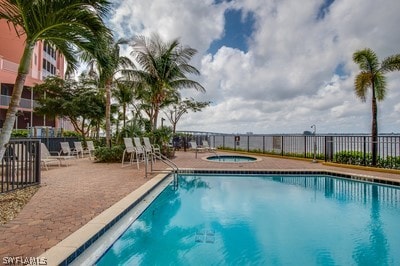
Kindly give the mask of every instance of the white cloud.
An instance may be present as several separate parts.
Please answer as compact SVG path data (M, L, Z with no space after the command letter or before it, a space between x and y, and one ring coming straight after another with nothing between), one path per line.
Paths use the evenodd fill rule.
M301 1L293 0L276 1L250 0L234 1L217 5L210 1L183 0L178 1L150 0L152 1L126 0L120 2L111 21L112 27L122 36L128 37L137 34L147 34L151 32L158 32L166 38L180 37L182 43L198 49L199 53L192 62L203 74L198 79L208 91L205 95L190 90L184 91L183 95L194 96L198 100L209 100L214 103L202 112L185 115L178 126L178 130L196 130L220 132L291 133L299 133L309 129L311 124L317 124L319 132L370 132L370 98L364 104L354 94L353 83L354 77L358 72L358 66L352 62L352 54L358 49L369 47L375 51L381 60L386 56L400 52L398 45L400 38L397 28L400 23L400 17L396 14L400 7L400 0L386 0L384 4L374 0L334 1L324 19L317 20L318 9L323 2L318 0ZM224 36L224 10L235 7L254 13L256 21L255 29L249 43L249 52L245 52L227 47L223 47L214 55L208 54L207 50L212 42ZM400 126L399 111L400 87L400 72L388 75L388 93L385 101L379 104L379 123L381 132L399 132ZM334 73L340 64L343 72L341 77Z

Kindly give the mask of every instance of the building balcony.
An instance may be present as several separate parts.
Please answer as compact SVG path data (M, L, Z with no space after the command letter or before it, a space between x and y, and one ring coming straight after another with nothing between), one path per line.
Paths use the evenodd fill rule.
M34 100L23 98L21 98L20 105L19 107L22 109L28 110L30 111L34 109L36 107L40 105ZM4 95L0 95L0 108L8 108L9 104L11 100L11 96Z

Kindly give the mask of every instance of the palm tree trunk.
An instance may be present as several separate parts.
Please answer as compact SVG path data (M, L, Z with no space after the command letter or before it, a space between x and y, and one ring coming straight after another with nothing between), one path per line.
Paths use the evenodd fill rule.
M6 149L6 144L9 142L16 118L16 114L19 106L23 89L27 75L29 72L29 68L34 48L34 44L32 45L26 40L26 45L20 63L11 99L1 133L0 134L0 161L2 160Z
M157 123L159 110L157 106L154 110L153 121L153 130L154 132L157 128Z
M377 162L378 141L378 132L377 113L377 103L375 93L375 87L373 82L372 85L372 131L371 129L372 135L372 141L371 145L372 153L372 166L376 166Z
M126 129L126 104L123 104L123 128Z
M105 88L106 92L106 145L107 147L111 147L111 86L110 81L107 81L106 84Z

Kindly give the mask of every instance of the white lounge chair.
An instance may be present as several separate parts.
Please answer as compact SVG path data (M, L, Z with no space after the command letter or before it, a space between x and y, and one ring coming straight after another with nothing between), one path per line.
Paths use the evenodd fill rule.
M90 158L90 151L86 148L83 147L82 142L74 142L74 149L77 153L79 157L79 153L80 154L82 158L83 158L85 154L88 154Z
M142 151L140 151L134 146L131 138L124 138L125 149L123 153L122 163L122 167L124 166L125 156L126 154L130 154L130 164L133 164L133 162L135 159L137 163L137 167L139 170L139 162L144 161L145 157L145 153Z
M202 152L206 151L206 149L202 147L197 146L197 143L195 141L191 141L190 144L192 149L196 151Z
M92 155L94 158L94 153L96 149L94 145L93 141L88 141L86 142L87 146L87 150L89 151L89 158L92 159Z
M161 153L161 150L159 146L155 144L151 144L151 143L148 137L143 137L144 147L145 145L146 149L151 149L153 153L158 154L156 153Z
M142 156L143 160L147 159L150 155L151 157L152 150L149 150L143 145L142 144L139 137L134 137L133 139L135 147L138 153Z
M147 152L149 152L153 155L160 155L161 153L161 151L158 145L152 145L148 137L143 137L143 140L144 146ZM156 157L154 156L152 156L154 162L156 161Z
M202 143L202 147L208 150L209 151L214 152L212 151L216 151L216 148L215 147L211 147L208 142L207 140L203 140Z
M61 149L59 153L59 155L71 156L75 156L79 157L79 152L71 148L68 142L60 142Z
M44 143L41 143L41 162L44 167L45 165L46 170L48 169L47 165L51 163L53 163L57 161L59 166L61 165L61 162L65 162L63 163L68 167L70 160L77 158L75 156L65 155L51 155L51 154Z

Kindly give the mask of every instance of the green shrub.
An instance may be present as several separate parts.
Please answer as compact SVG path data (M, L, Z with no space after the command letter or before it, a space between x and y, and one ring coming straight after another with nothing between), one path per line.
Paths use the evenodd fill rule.
M370 153L366 153L364 159L364 153L359 151L343 151L335 153L334 157L334 161L338 163L356 165L372 165L372 156Z
M117 145L110 148L108 147L98 147L94 153L96 160L96 162L105 162L109 163L114 162L121 162L124 149L125 148L121 145Z
M381 158L380 157L377 161L377 166L382 168L395 169L400 169L400 157L389 156L383 159Z
M66 137L81 137L81 133L80 135L79 133L75 131L70 131L67 130L63 131L63 136Z
M335 154L334 159L335 162L339 163L357 165L361 165L372 166L372 154L370 153L366 153L365 156L365 163L364 160L364 154L363 152L351 151L343 151ZM389 156L385 158L382 158L378 156L377 161L377 167L391 169L400 169L400 157Z
M27 138L28 136L28 130L26 129L14 129L13 131L12 129L11 137L14 138Z

